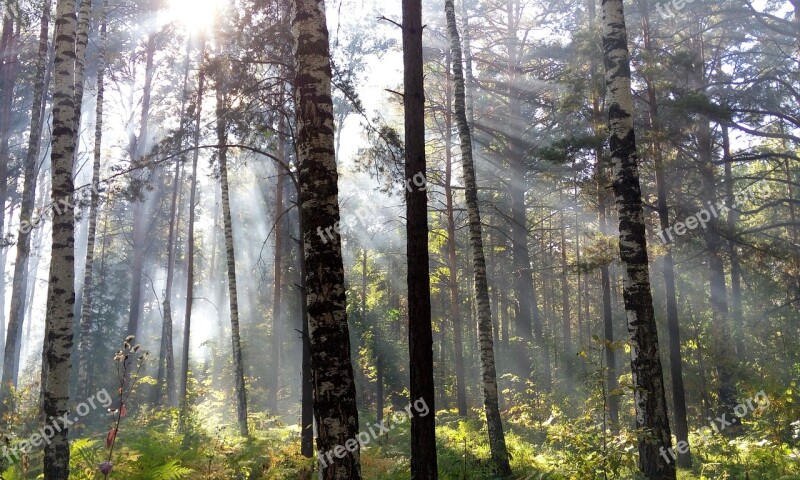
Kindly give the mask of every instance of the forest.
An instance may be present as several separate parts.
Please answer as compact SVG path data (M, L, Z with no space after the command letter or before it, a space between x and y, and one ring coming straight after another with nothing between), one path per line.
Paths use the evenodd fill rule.
M800 0L26 0L0 0L0 480L303 480L632 479L665 480L800 480Z

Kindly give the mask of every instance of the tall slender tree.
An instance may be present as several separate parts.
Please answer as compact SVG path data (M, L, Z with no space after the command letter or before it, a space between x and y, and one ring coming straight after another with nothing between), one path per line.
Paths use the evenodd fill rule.
M663 266L670 364L675 433L677 442L688 442L688 424L682 361L676 285L675 280L675 264L672 245L668 244L664 255ZM661 127L659 119L656 83L651 70L646 68L644 77L647 90L648 110L648 121L651 141L649 146L655 172L657 199L657 210L661 229L666 230L670 225L667 197L668 189L664 164ZM649 12L650 8L648 0L640 0L642 19L644 49L651 55L655 55ZM684 468L692 468L691 450L678 450L677 466Z
M662 457L661 452L671 448L671 436L667 412L662 368L659 353L658 335L651 292L645 228L633 118L634 114L627 32L622 0L603 0L603 42L609 126L609 143L613 169L613 186L619 218L619 251L623 265L624 301L631 347L631 367L634 386L634 402L639 439L639 468L649 480L676 479L675 465Z
M188 381L192 311L194 297L195 267L195 243L197 178L202 110L205 86L206 66L204 61L206 46L206 37L204 33L200 37L198 80L194 119L192 170L189 200L189 213L186 258L187 263L186 286L186 298L184 318L184 334L182 347L182 361L180 375L179 395L180 409L179 425L181 430L185 427L188 414Z
M237 407L237 418L240 436L247 437L249 433L247 415L247 397L244 374L240 333L239 310L236 271L236 262L234 245L228 170L228 118L229 113L227 80L230 74L228 54L224 47L223 33L220 29L218 36L218 42L223 46L218 53L216 92L216 112L219 168L222 199L224 230L226 253L231 327L231 337Z
M12 132L12 110L18 67L21 20L19 16L19 6L17 2L9 1L0 7L0 14L2 14L2 28L0 28L0 207L3 212L0 216L0 265L5 265L7 250L5 234L6 206L6 199L8 192L8 178L9 164L11 160L10 143ZM5 274L3 270L0 274L0 334L5 342ZM13 366L13 385L16 385L18 364ZM14 349L19 348L15 342ZM9 330L13 327L9 323Z
M451 82L448 77L446 84L446 105L444 114L445 136L445 176L444 180L445 210L447 226L447 244L448 284L451 304L450 309L453 332L454 364L456 376L456 404L460 416L467 416L467 404L464 359L463 332L463 322L459 296L458 277L458 258L457 254L455 189L453 183L453 171L454 159L452 154L451 135L453 122L452 117L452 91ZM451 55L448 50L446 58L449 77L449 70L451 62Z
M108 0L104 0L100 11L100 45L98 51L98 60L96 86L95 139L93 157L93 169L86 256L80 318L79 356L78 369L78 386L77 395L81 398L89 395L89 381L88 368L89 358L92 348L92 311L94 295L93 278L97 222L100 199L100 174L102 155L102 143L106 60L105 55L108 42L106 20L108 9Z
M3 349L4 358L1 385L5 386L16 383L20 354L18 347L21 343L27 301L28 259L30 252L32 220L35 204L37 173L43 125L43 110L48 54L49 27L52 3L48 0L44 0L42 7L33 96L30 129L24 167L24 176L23 191L20 212L20 227L17 240L16 253L7 339ZM9 392L9 388L0 388L0 418L5 407L5 395ZM6 340L0 326L0 343Z
M484 402L491 451L497 474L502 477L511 476L511 471L499 407L491 309L488 286L486 262L484 252L481 218L478 202L478 189L473 154L471 132L466 112L465 80L463 71L461 42L456 21L454 4L453 0L445 0L445 11L452 58L454 89L454 111L460 142L466 202L468 214L478 321Z

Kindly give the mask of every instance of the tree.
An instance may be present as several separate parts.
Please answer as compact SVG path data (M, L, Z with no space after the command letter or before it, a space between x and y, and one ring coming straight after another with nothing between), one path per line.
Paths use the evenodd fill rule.
M407 273L408 295L410 375L410 393L412 402L422 399L434 413L433 345L432 335L428 235L427 191L419 188L410 188L406 190ZM402 0L403 22L404 90L403 99L405 114L405 165L406 185L410 185L413 178L426 176L424 102L422 23L421 0ZM435 432L435 413L423 417L418 415L411 418L411 477L415 480L430 480L438 478Z
M445 173L444 184L446 225L447 231L447 246L448 284L451 304L450 308L453 330L454 365L456 376L456 404L460 416L466 417L468 408L467 403L465 379L462 312L460 306L458 282L458 265L456 229L455 194L453 182L453 156L451 150L452 137L451 133L453 122L452 118L451 83L449 77L446 83L446 102L444 115L445 139ZM447 68L449 69L451 55L448 51L446 55Z
M466 111L465 80L463 70L461 45L456 20L453 0L445 0L445 10L452 57L454 83L455 115L460 141L466 201L469 218L469 227L472 250L474 276L480 343L484 403L492 457L499 476L506 477L511 475L507 449L499 409L497 379L494 350L492 318L488 287L486 263L484 253L481 218L478 202L478 189L472 150L472 139Z
M680 325L678 315L677 296L675 280L675 266L672 245L667 245L663 263L664 282L669 346L670 370L672 382L672 395L674 414L674 423L677 442L688 442L688 425L683 373L680 336ZM659 121L656 86L651 70L647 69L645 76L648 105L648 126L650 130L650 154L652 155L655 174L657 197L657 210L661 229L666 230L670 226L666 179L661 141L663 135ZM643 40L645 51L652 55L654 54L648 0L640 0L642 14ZM678 450L677 466L684 468L692 468L691 450Z
M318 432L317 444L319 455L320 480L361 480L360 445L352 443L358 432L358 415L347 318L341 240L338 231L340 216L339 211L331 81L332 75L324 1L320 0L294 0L291 27L294 40L296 137L299 166L299 202L302 219L302 236L305 259L307 306L311 360L314 385L314 411ZM347 445L347 452L343 458L331 455L332 450Z
M225 243L226 250L231 329L232 352L234 365L234 373L237 407L237 418L239 426L239 432L244 438L249 435L247 416L247 396L244 377L244 367L242 357L239 318L239 309L236 274L236 262L233 237L233 231L229 185L227 156L228 150L228 126L227 117L229 113L227 77L231 74L224 42L221 38L217 40L223 45L219 52L216 92L217 101L216 110L218 149Z
M69 390L75 294L74 217L70 210L53 216L52 239L52 252L47 297L45 338L43 348L43 414L45 418L60 418L69 413ZM56 15L53 110L52 152L51 157L52 201L71 200L74 194L74 186L72 176L77 137L75 111L75 53L77 22L74 0L58 0ZM68 428L65 424L44 447L44 480L62 480L69 477L69 457Z
M197 183L197 177L202 110L205 84L206 66L204 61L206 46L206 39L205 34L201 34L199 53L199 66L196 101L194 109L194 121L193 150L191 182L189 201L189 212L187 246L186 302L184 320L184 331L179 391L180 413L180 429L184 429L189 407L188 402L188 381L192 308L194 299L195 265L195 242Z
M639 468L648 479L675 479L675 465L664 459L660 452L670 449L671 440L658 342L658 336L651 292L644 219L633 118L634 113L626 26L622 0L603 0L603 42L606 77L610 153L613 167L613 186L619 218L619 251L623 265L624 301L631 342L631 365L634 387L634 400L639 438Z
M86 256L80 318L79 356L78 371L78 386L77 395L82 398L89 395L89 379L88 370L89 356L92 349L92 336L91 327L94 285L93 284L93 272L97 226L97 221L100 197L99 189L102 154L103 113L105 72L106 66L105 51L107 47L107 25L106 20L108 9L108 0L104 0L101 7L100 20L100 45L98 53L98 61L96 85L95 139L93 157L93 169Z
M27 272L30 253L31 222L34 210L36 191L36 172L40 152L47 57L48 53L49 27L51 11L51 1L43 1L36 66L36 74L31 111L30 133L25 160L23 192L20 210L20 221L21 227L18 234L8 329L8 340L4 346L3 376L0 385L16 384L17 374L19 366L20 350L27 298ZM6 400L4 395L9 392L9 388L3 388L0 394L0 412L4 411ZM0 344L4 341L3 332L0 326Z

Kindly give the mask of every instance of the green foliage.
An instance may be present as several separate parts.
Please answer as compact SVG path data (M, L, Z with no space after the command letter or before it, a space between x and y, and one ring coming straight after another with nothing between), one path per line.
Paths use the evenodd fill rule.
M177 460L173 460L162 466L154 469L150 477L150 480L178 480L189 477L187 476L194 471L192 469L180 466Z

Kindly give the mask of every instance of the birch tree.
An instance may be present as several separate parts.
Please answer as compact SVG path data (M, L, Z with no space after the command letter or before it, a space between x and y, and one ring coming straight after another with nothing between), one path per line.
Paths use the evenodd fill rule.
M216 93L217 99L216 112L218 149L225 243L226 251L228 284L230 311L232 351L234 366L234 375L237 405L237 417L240 435L245 437L249 436L247 416L247 397L245 385L240 334L239 315L239 304L238 300L235 256L227 160L228 156L228 122L227 117L229 113L227 85L227 79L230 74L230 70L224 47L224 41L219 39L223 46L220 50L218 62ZM222 37L224 32L220 31L218 36Z
M74 218L71 210L52 216L52 249L46 308L46 332L43 347L43 363L44 381L42 386L44 418L60 418L69 412L69 388L75 295ZM75 55L77 20L74 0L58 0L56 15L52 147L51 160L52 202L71 200L74 194L74 187L72 175L77 137L75 111ZM44 480L62 480L69 477L69 459L68 426L64 425L44 447Z
M341 240L338 230L340 220L331 86L332 76L324 0L293 0L291 27L294 43L295 78L294 91L297 131L296 138L299 166L299 200L302 219L302 236L305 259L307 306L311 359L314 387L314 413L318 430L319 474L321 480L361 480L360 446L352 441L358 433L358 415L347 318ZM344 456L329 454L334 448L348 445ZM320 236L319 231L334 232L328 237Z
M634 114L627 35L622 0L603 0L603 42L609 126L609 143L613 169L613 186L619 218L619 247L623 268L623 292L631 349L631 366L634 388L634 400L637 427L639 431L639 468L648 479L675 479L675 465L663 458L660 452L671 448L671 437L666 404L662 369L659 353L658 335L651 292L645 228L633 118Z
M473 156L471 132L466 112L465 80L462 63L462 53L453 0L445 0L445 9L452 59L454 86L454 112L460 141L466 202L469 219L469 229L472 251L473 269L477 309L484 402L492 458L496 467L496 473L502 477L510 476L511 472L502 421L499 410L497 379L493 338L493 328L482 233L481 217L478 202L478 188Z

